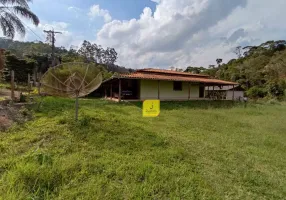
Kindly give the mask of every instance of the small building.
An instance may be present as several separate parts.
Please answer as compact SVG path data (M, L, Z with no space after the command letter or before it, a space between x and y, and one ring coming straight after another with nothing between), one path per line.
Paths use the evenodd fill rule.
M194 74L186 72L181 72L169 70L153 69L146 69L138 70L132 73L126 74L120 74L113 77L103 82L100 89L105 97L106 98L120 101L123 100L133 100L142 101L148 99L159 99L163 101L170 101L203 100L209 99L206 95L205 88L209 86L215 86L219 87L224 86L229 86L234 87L239 84L233 82L225 81L211 78L207 75L198 74Z
M238 85L234 86L234 87L224 85L226 86L211 86L205 87L205 89L206 97L211 99L224 100L232 100L234 97L234 100L239 100L239 101L243 100L244 96L244 90Z

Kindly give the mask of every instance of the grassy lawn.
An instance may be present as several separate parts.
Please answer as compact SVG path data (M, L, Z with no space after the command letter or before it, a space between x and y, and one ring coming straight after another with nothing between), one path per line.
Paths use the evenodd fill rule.
M0 199L109 199L283 199L286 195L286 105L254 104L245 108L241 105L234 105L230 102L198 102L162 103L160 116L156 118L142 118L140 104L123 103L119 104L100 100L81 100L80 121L74 122L74 101L48 97L44 99L41 109L35 113L35 119L23 125L17 125L8 132L0 133Z

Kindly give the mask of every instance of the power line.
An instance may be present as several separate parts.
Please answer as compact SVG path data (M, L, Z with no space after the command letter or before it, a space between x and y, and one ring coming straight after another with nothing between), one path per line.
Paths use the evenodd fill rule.
M41 40L43 40L39 35L34 32L31 28L22 21L20 22L27 28L37 37ZM9 10L11 14L18 18L16 14L12 11L11 11L9 7L8 7L3 3L0 1L0 2L4 7L5 8Z
M45 33L47 33L47 40L51 40L50 41L52 44L52 67L54 66L55 60L55 34L62 34L62 32L58 32L53 30L44 30Z

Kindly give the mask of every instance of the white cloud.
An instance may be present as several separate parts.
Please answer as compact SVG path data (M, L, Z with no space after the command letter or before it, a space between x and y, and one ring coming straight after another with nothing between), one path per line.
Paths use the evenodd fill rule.
M101 9L99 5L94 5L90 7L90 12L89 10L88 16L92 19L96 18L97 17L103 17L105 22L110 22L112 19L111 15L110 15L108 10L102 9Z
M119 57L118 64L133 68L154 67L168 68L169 66L186 67L190 65L198 66L202 65L206 67L210 64L215 64L215 59L219 57L227 61L236 55L231 51L235 46L242 45L257 44L266 40L273 39L283 39L286 27L283 24L283 9L286 5L286 0L276 0L275 3L267 0L237 0L233 1L217 0L151 0L157 3L154 14L149 7L144 9L139 19L132 19L128 21L124 21L114 20L104 25L97 35L96 43L106 46L114 47L119 52Z
M69 8L68 6L68 11L73 12L74 13L76 18L78 18L82 16L83 12L83 10L79 8L74 6L70 6Z

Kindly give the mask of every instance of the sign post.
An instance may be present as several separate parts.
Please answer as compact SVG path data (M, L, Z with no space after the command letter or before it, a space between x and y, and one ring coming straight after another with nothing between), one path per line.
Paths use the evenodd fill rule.
M143 117L158 117L160 113L160 100L145 100L143 103L143 109L142 111Z

